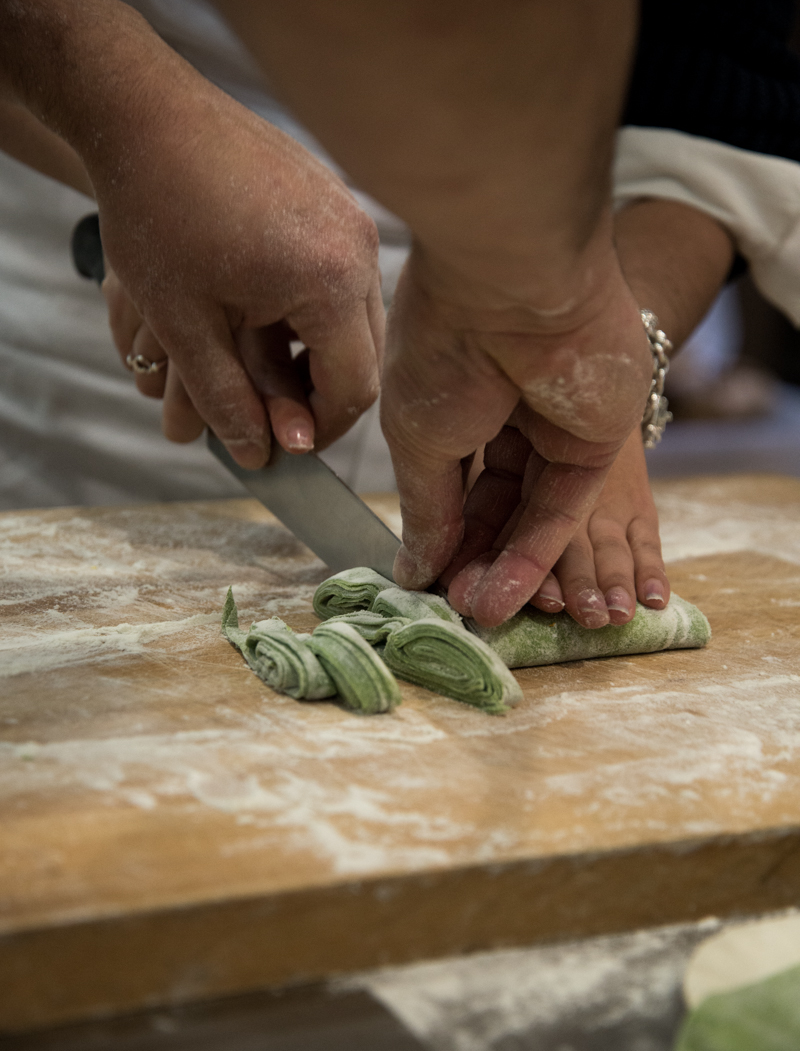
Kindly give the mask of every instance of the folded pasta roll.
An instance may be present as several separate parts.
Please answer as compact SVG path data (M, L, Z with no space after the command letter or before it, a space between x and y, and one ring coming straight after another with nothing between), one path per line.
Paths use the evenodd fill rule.
M588 629L581 626L565 612L553 615L527 607L503 624L493 628L483 628L468 620L467 627L491 647L509 668L527 667L606 656L639 654L671 649L705 647L712 633L705 616L697 607L673 594L666 608L660 611L638 604L633 620L621 626L610 625L597 629Z
M337 693L348 708L368 714L390 711L401 700L399 687L394 677L378 655L351 624L340 622L325 622L318 626L308 640L308 644L335 684Z
M502 661L486 644L463 628L434 617L414 621L388 635L383 657L390 669L400 678L495 714L502 713L522 699L521 688Z
M230 588L223 613L222 632L242 654L251 670L274 689L300 700L316 700L336 695L336 686L308 644L311 635L296 633L277 617L253 623L248 631L238 628L238 612Z
M441 597L425 592L409 591L390 585L387 589L380 591L376 596L370 607L372 612L388 616L398 616L413 620L435 617L460 626L462 622L460 615Z
M332 617L370 608L377 594L381 591L395 586L392 581L365 566L343 571L327 579L317 588L313 600L313 609L322 620Z
M338 623L345 623L351 625L371 646L380 646L391 632L411 622L409 618L398 616L385 615L366 610L359 611L330 618L325 623L329 624Z

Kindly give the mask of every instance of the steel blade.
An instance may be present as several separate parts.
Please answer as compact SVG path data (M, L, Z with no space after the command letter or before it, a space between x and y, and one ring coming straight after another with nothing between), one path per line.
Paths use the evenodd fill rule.
M391 579L394 559L401 542L357 495L315 454L290 455L275 443L269 465L256 470L248 470L238 465L218 438L208 431L208 447L219 460L257 499L334 572L358 566L367 566Z

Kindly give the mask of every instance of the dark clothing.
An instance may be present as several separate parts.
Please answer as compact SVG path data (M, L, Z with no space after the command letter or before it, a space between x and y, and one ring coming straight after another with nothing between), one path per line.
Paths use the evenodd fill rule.
M642 0L639 40L622 124L675 130L755 152L800 162L800 59L790 45L795 24L795 0Z

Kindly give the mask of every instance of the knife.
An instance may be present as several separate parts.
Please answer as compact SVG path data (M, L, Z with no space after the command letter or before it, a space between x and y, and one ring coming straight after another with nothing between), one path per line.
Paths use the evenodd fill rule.
M212 453L257 499L334 572L358 566L367 566L391 580L394 559L400 545L399 539L343 481L315 453L289 454L274 441L269 463L260 469L248 470L237 464L220 440L209 429L207 443Z
M274 440L269 464L257 470L247 470L236 463L220 440L208 429L207 446L221 463L285 526L334 572L359 566L367 566L391 580L394 560L401 541L342 480L314 453L289 455ZM76 225L71 244L73 263L80 274L101 284L104 277L104 262L97 214L91 214Z

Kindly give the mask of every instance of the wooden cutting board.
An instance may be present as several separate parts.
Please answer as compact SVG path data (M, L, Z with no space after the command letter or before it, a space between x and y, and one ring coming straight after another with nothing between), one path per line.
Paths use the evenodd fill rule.
M279 614L296 628L312 628L311 596L325 569L256 503L245 501L14 513L0 516L0 829L0 1031L14 1031L96 1014L220 995L425 957L800 904L800 482L772 476L663 483L657 489L675 591L704 608L715 632L708 649L576 663L519 672L526 701L506 717L491 717L418 688L403 686L403 705L391 716L360 718L329 703L302 704L275 694L254 677L218 632L219 612L229 583L245 615ZM397 528L395 498L370 501Z

